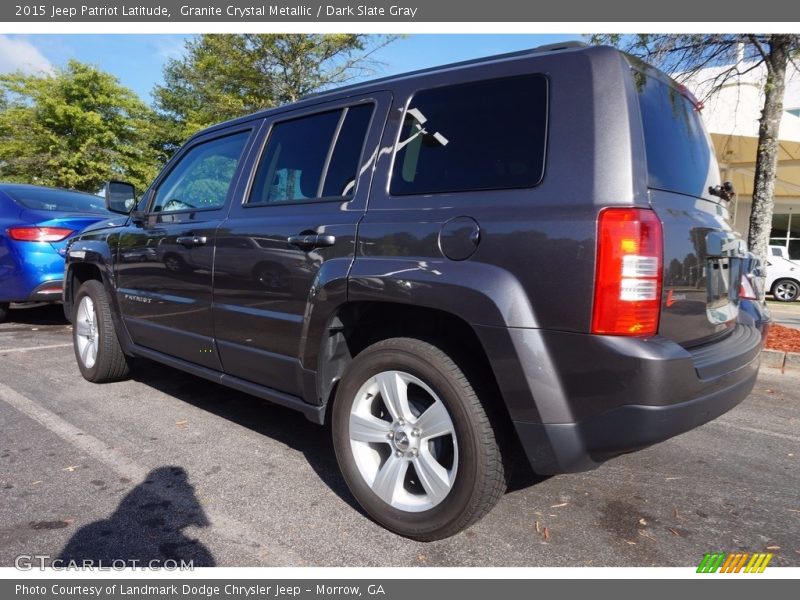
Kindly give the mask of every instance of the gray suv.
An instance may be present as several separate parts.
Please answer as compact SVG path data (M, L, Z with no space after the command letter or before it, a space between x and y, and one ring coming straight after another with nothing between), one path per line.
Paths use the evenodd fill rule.
M390 530L423 541L454 535L479 519L503 496L514 451L520 448L537 474L581 471L701 425L734 407L749 394L757 375L765 327L745 271L745 246L731 227L716 160L693 95L660 72L613 49L568 44L450 65L335 90L208 128L187 141L128 214L132 190L117 181L107 186L109 207L128 215L121 226L90 229L71 242L66 263L64 304L74 327L75 354L82 376L97 383L124 379L134 357L151 359L300 411L317 424L330 422L337 459L350 490L369 515Z

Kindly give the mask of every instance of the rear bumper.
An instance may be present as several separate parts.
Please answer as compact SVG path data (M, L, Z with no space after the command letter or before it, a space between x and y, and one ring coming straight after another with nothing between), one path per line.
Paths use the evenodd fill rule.
M538 473L549 474L590 470L607 460L616 456L650 446L697 427L714 419L733 408L745 399L753 388L758 373L758 359L745 368L746 375L729 387L698 398L663 406L627 405L604 412L576 423L551 424L515 423L516 430L532 466Z
M748 396L756 380L765 324L741 315L740 322L725 339L689 351L665 338L642 339L591 335L530 329L508 329L507 335L524 381L511 379L514 373L509 356L503 365L494 364L495 373L520 440L533 469L542 475L588 470L615 456L657 443L706 423L734 407Z
M28 301L43 302L47 302L62 301L63 283L61 279L56 279L43 282L34 288L27 299Z
M61 272L58 272L58 279L47 279L43 280L39 277L17 277L9 278L2 282L3 288L0 292L0 301L21 303L28 302L52 302L61 301L62 297L62 285Z
M60 294L46 292L52 284L60 285L63 278L64 260L49 243L19 242L5 240L7 245L6 252L0 247L0 301L16 302L41 301L54 301L60 299Z

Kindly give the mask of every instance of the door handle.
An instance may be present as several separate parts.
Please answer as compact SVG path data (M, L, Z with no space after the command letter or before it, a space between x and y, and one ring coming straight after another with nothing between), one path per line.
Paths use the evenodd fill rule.
M176 242L181 245L188 248L202 246L207 243L207 236L180 236L176 238Z
M304 250L309 250L320 247L329 247L334 245L336 240L335 235L325 234L299 234L290 236L287 238L287 242Z

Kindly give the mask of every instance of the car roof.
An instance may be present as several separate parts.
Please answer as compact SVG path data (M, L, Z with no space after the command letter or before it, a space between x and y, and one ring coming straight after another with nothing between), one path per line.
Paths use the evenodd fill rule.
M28 184L0 182L0 191L7 192L22 192L26 190L46 190L74 194L78 194L86 196L96 197L95 195L86 192L64 188L47 186L43 186Z

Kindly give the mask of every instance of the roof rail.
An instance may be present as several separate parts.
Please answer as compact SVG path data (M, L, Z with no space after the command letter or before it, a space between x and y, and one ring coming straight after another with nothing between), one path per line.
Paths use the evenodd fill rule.
M530 52L547 52L560 50L574 48L583 48L588 47L588 44L577 40L571 40L558 43L554 43L542 45L533 48Z
M348 85L310 93L300 98L303 100L329 94L345 91L396 79L424 74L431 72L494 61L563 50L583 48L589 47L586 43L575 40L570 40L562 42L547 44L527 49L461 61L397 74L364 81Z

